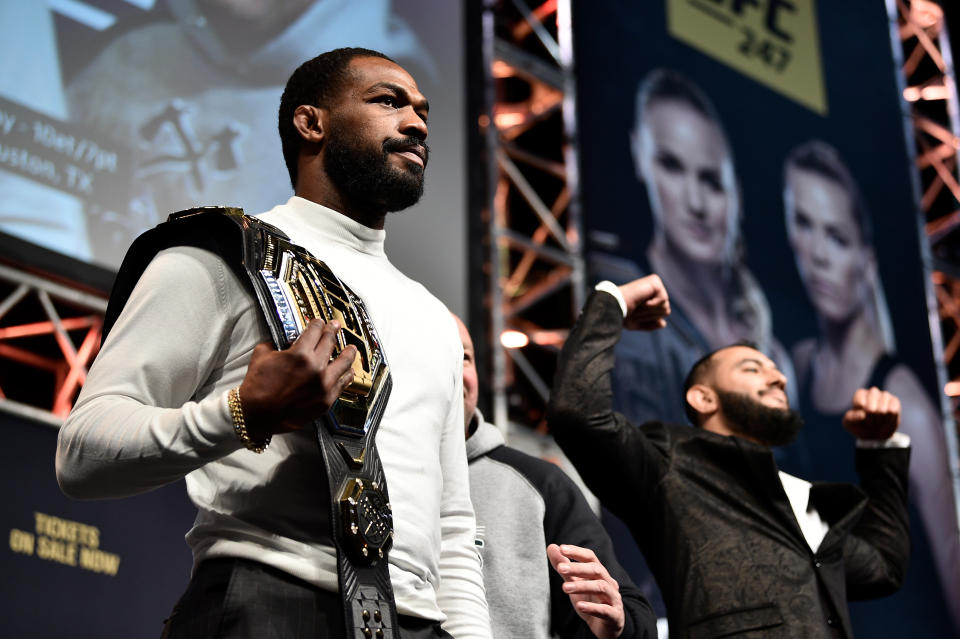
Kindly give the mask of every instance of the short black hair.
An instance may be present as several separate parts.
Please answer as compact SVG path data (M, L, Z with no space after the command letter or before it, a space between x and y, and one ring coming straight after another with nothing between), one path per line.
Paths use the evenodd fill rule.
M373 57L395 62L383 53L365 48L347 47L328 51L300 65L288 79L280 101L278 120L278 126L284 158L292 184L295 189L298 176L297 162L303 140L293 123L293 118L296 108L301 105L328 106L333 99L338 97L348 76L347 69L352 60L359 57Z
M699 420L700 415L686 399L687 392L692 386L703 382L704 379L714 367L714 363L713 359L716 354L721 351L729 348L741 346L751 348L760 352L760 350L756 344L747 340L743 340L713 350L704 355L694 363L684 381L683 390L683 395L684 407L686 415L691 424L698 427L700 426Z

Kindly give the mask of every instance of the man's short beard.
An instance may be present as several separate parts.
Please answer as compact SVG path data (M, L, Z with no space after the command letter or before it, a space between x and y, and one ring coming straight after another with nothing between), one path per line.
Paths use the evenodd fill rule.
M795 411L788 408L776 408L767 406L745 394L717 390L720 406L729 426L734 433L768 446L782 446L793 442L803 425L802 417Z
M327 140L323 166L331 180L353 206L385 212L400 211L417 203L423 194L424 182L424 167L411 164L409 170L390 166L389 157L391 152L413 144L427 147L422 141L416 138L391 139L384 142L380 154L364 149L359 139L346 140L344 136L331 135Z

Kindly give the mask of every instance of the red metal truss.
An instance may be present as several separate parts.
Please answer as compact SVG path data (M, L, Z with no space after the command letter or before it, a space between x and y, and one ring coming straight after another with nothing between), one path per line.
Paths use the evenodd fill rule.
M102 298L21 270L0 265L0 408L56 423L66 416L86 378L87 368L97 354L101 338L106 300Z

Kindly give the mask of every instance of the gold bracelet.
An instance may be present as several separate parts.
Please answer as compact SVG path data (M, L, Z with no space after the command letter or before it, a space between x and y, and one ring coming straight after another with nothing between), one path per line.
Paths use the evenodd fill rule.
M228 405L230 409L234 429L238 437L245 447L255 453L261 453L265 451L271 442L272 435L267 435L266 439L261 443L255 442L250 436L247 430L239 394L239 387L231 389L228 393Z

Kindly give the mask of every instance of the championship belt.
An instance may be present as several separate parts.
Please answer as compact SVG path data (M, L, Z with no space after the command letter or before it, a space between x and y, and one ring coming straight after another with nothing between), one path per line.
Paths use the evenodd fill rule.
M313 319L340 322L332 359L351 343L359 351L353 363L353 379L326 415L314 423L328 479L331 505L332 538L337 551L338 577L348 639L399 639L396 608L386 559L393 540L392 515L383 468L376 447L375 436L393 385L383 348L362 300L345 285L326 264L295 244L279 229L244 214L241 208L202 207L171 214L170 222L201 216L227 217L241 229L243 238L242 262L265 316L275 346L281 350L290 346Z

